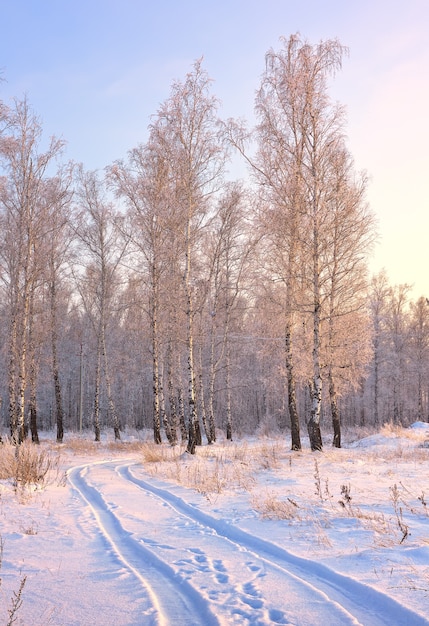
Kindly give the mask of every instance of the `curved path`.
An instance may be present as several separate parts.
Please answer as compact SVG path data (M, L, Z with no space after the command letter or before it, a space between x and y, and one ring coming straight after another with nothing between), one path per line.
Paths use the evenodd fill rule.
M143 468L133 462L111 461L75 467L68 473L71 483L90 509L100 532L118 560L133 574L146 595L149 608L140 624L203 626L236 624L258 626L277 624L346 626L351 625L375 626L398 625L428 626L429 622L375 589L314 562L294 556L279 546L255 536L202 511L175 494L173 488L157 486L144 474Z

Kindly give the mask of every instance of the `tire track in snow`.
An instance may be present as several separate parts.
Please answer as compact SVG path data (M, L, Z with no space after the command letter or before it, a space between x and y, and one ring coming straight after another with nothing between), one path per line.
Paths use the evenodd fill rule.
M131 466L137 463L128 463L117 467L117 471L122 478L133 483L141 489L154 495L170 506L178 513L201 525L234 544L241 550L246 550L253 556L270 566L275 567L302 583L304 589L311 589L324 597L326 602L330 603L344 613L344 624L349 623L376 626L411 626L429 626L429 620L414 612L384 593L345 575L338 573L326 566L292 554L278 546L229 524L202 511L189 504L166 488L160 488L136 476L131 470Z
M156 589L152 578L147 576L146 561L156 560L159 572L168 571L166 583L171 576L188 584L181 592L196 597L197 617L181 619L180 611L175 608L166 616L162 608L158 613L164 617L160 623L183 624L190 626L216 624L264 626L268 624L281 624L314 626L315 610L322 618L322 622L337 626L357 626L358 622L335 602L331 601L325 594L270 562L261 562L261 558L248 549L224 537L192 516L180 512L169 502L141 486L127 472L133 463L108 461L87 464L71 471L71 482L88 504L104 537L124 565L138 577L156 605L168 606L171 597L176 591L163 583ZM124 480L142 493L137 510L130 512L127 507L129 494L125 496L123 507L117 506L119 495L112 495L112 484L117 488ZM143 521L140 516L143 502L152 519L156 514L174 524L172 529L169 525L166 542L161 527L148 528L148 520ZM133 547L140 546L145 554L145 563L140 570L128 548L131 537L135 537ZM219 614L219 620L214 621L213 612L207 618L208 605ZM126 524L134 526L134 532L130 533L119 520L119 514ZM273 585L278 587L280 598L273 602ZM211 574L217 581L211 589L207 583ZM118 479L114 484L110 477L110 472ZM173 561L177 572L168 564ZM204 599L195 588L206 594ZM127 489L121 488L119 493L127 493ZM260 589L265 585L268 595ZM109 502L102 496L108 494ZM146 620L141 624L154 623ZM214 550L215 558L209 556ZM164 511L175 511L173 515Z
M119 561L137 578L146 592L153 608L145 618L145 624L156 624L160 626L166 626L173 623L178 626L219 626L219 622L212 612L204 598L185 580L177 577L173 568L167 563L156 556L153 551L144 546L122 527L120 520L113 512L98 489L90 485L86 478L90 469L98 465L106 465L110 463L103 462L78 466L68 471L68 477L73 487L89 507L103 537L111 547Z
M167 490L159 489L148 483L135 477L130 470L130 463L116 467L116 472L125 480L133 483L143 491L153 495L161 502L176 512L182 519L182 526L200 526L199 534L209 536L212 543L221 539L230 559L239 560L241 567L238 572L238 582L234 586L235 602L230 602L227 608L225 601L219 609L223 613L227 612L227 623L237 623L235 616L239 618L239 623L260 626L268 624L288 624L313 626L316 613L321 623L328 623L332 626L357 626L361 623L338 602L330 597L322 590L263 555L252 547L249 542L232 539L229 533L219 532L219 525L224 523L196 509ZM230 586L228 571L220 559L211 559L197 547L188 551L194 553L194 560L201 565L212 561L212 569L218 582L225 582ZM261 579L269 575L270 583L266 588L268 600L260 588ZM274 600L272 594L275 585L281 590L281 597ZM193 528L191 541L195 541L195 528ZM213 548L217 555L219 546ZM213 546L208 546L209 554ZM276 601L280 607L275 606Z

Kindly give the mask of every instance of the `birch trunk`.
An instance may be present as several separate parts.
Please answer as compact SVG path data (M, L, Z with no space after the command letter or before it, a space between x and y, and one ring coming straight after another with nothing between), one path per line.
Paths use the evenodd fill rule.
M95 442L100 442L100 399L101 377L101 358L102 354L100 329L97 339L97 356L95 376L94 406L93 417L93 422L95 438Z
M293 358L291 340L291 322L289 318L286 323L285 336L285 355L288 393L288 404L291 427L291 448L293 451L297 451L301 450L300 428L296 400L296 389L294 371Z
M338 407L336 388L334 379L332 371L332 368L329 368L328 376L329 392L331 412L332 417L333 433L334 433L333 440L333 446L337 448L341 448L341 425L339 412Z
M191 221L192 209L189 208L187 222L186 245L186 258L184 280L186 303L187 335L187 356L188 378L188 397L189 415L187 452L191 454L195 454L195 448L202 443L196 406L195 374L194 359L193 318L194 314L193 310L192 289L190 282L191 278Z
M154 442L157 444L161 444L161 427L160 414L159 391L159 359L158 352L157 311L156 304L152 301L151 312L152 340L152 372L153 394L153 430Z
M316 216L314 216L313 239L313 264L312 268L313 274L313 292L314 304L312 313L313 319L313 347L312 351L313 371L313 378L310 386L311 400L311 412L307 427L312 451L321 451L323 446L320 428L320 417L322 394L322 379L320 359L321 345L321 315L319 265L319 237L318 226L316 222ZM316 206L313 211L317 212Z
M181 438L182 442L186 441L188 437L188 432L186 427L184 401L182 389L180 386L177 390L179 421L181 434Z
M170 413L170 422L171 446L177 445L178 410L178 403L174 391L174 387L172 367L172 341L170 335L167 348L167 375L168 397Z
M10 323L9 340L9 353L8 376L9 411L10 431L12 442L16 444L18 443L18 425L17 412L16 389L17 382L16 377L17 349L17 325L16 312L12 310L12 318Z
M162 441L161 434L161 424L160 405L159 390L160 386L159 377L159 348L158 325L158 287L156 269L154 260L152 263L150 269L151 290L150 305L150 320L152 332L152 360L153 406L153 428L154 442L160 445Z
M210 442L214 443L216 440L216 433L214 411L214 395L215 389L216 367L215 362L215 338L213 316L212 317L212 323L210 347L210 361L209 378L208 401L208 420L209 428Z
M159 386L158 359L157 350L158 349L154 349L152 356L153 376L152 375L153 391L153 430L154 442L159 445L162 441L161 436L160 409L159 406L159 392L158 394Z
M320 428L320 417L322 393L322 379L320 361L320 303L316 300L313 313L313 378L310 385L311 403L311 407L310 418L307 425L311 449L313 451L321 451L323 446ZM318 284L318 280L315 282Z
M28 342L29 346L28 350L29 354L29 386L30 390L29 399L29 424L33 443L39 444L39 440L37 422L37 366L34 333L34 312L33 308L34 302L34 290L32 290L31 297L29 321L29 325Z
M55 279L52 278L50 288L50 308L51 340L52 362L56 411L56 418L57 434L56 438L58 443L62 443L64 435L62 396L61 384L59 372L58 359L58 344L57 321L57 303Z
M202 346L200 343L199 352L199 403L201 418L204 430L207 440L208 444L212 444L211 433L207 416L204 385L203 372Z
M231 376L231 350L230 341L228 336L226 336L225 357L225 366L226 370L225 374L226 388L226 435L228 441L232 441L233 436L232 433L232 423L231 400L231 384L230 380Z
M174 445L174 438L171 427L166 410L165 402L164 385L164 380L163 369L161 366L159 373L159 397L160 419L162 424L168 441L170 445Z
M187 452L191 454L195 454L196 445L201 445L201 437L199 431L199 427L196 406L195 379L193 344L192 313L192 305L191 296L187 297L188 305L187 316L188 328L187 347L188 359L187 363L188 367L188 397L189 415Z
M106 388L106 392L108 403L108 408L110 421L113 425L115 440L117 441L121 439L120 430L120 426L115 404L113 398L111 387L111 381L109 364L107 352L105 332L103 327L102 334L102 349L104 364L104 368Z
M25 396L27 385L27 360L28 338L29 304L29 288L27 284L24 291L24 296L22 306L21 331L21 339L19 360L18 381L18 394L17 425L18 443L22 443L26 436L25 409Z

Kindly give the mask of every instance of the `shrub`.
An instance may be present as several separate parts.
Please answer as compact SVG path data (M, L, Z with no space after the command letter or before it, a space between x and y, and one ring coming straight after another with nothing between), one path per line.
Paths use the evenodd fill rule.
M16 490L25 488L33 485L44 486L50 477L60 482L60 458L58 454L53 455L50 450L34 445L32 442L26 441L18 446L12 445L9 441L1 445L0 464L0 479L4 480L11 479Z

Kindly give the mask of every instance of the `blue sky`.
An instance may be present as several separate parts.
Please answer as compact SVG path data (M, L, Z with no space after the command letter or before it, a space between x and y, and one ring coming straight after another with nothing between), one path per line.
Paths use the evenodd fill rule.
M252 118L254 94L264 67L264 54L270 47L279 48L279 38L298 32L311 42L336 37L351 50L332 88L332 96L347 107L349 145L358 169L368 170L371 180L367 197L379 221L380 240L371 265L373 272L385 268L392 283L414 283L413 297L429 294L429 195L426 182L429 170L428 146L429 72L429 1L421 0L198 0L0 0L2 31L0 42L0 64L5 82L0 83L0 99L26 96L41 119L46 135L62 136L67 142L67 157L82 163L89 169L99 169L126 155L127 151L146 139L150 118L169 94L172 81L183 78L197 58L204 57L204 66L213 80L213 93L222 100L222 116Z

